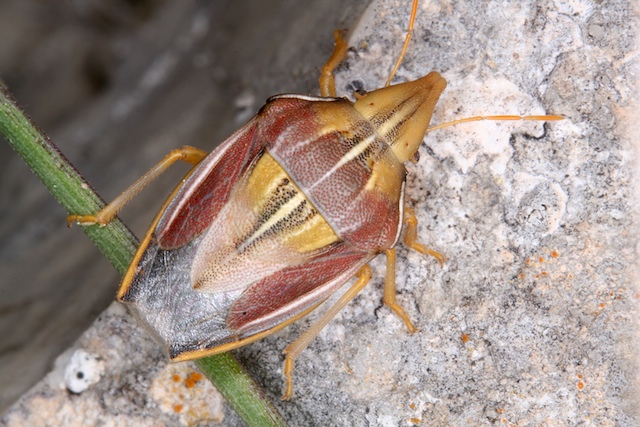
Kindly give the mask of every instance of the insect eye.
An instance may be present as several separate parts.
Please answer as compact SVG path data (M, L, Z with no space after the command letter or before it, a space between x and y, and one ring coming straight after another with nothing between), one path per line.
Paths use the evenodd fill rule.
M356 90L358 91L354 91L353 93L356 100L363 98L367 93L366 91L362 90Z
M348 92L353 93L355 97L362 96L366 95L365 85L364 81L360 79L353 79L346 85L345 90Z
M420 156L418 151L415 151L411 160L414 163L418 163L420 159Z

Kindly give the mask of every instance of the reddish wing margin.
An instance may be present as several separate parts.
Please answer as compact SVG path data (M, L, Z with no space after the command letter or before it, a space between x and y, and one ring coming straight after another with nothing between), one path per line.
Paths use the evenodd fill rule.
M257 119L255 117L233 134L215 150L204 159L187 178L166 209L159 221L156 228L156 235L159 245L163 249L172 249L184 246L191 241L210 225L212 220L229 199L235 185L263 148L255 137L257 126Z
M228 327L242 335L255 333L272 327L284 319L292 317L322 302L347 281L364 265L377 254L359 251L345 242L340 242L324 254L305 264L284 269L249 287L232 305L227 318Z

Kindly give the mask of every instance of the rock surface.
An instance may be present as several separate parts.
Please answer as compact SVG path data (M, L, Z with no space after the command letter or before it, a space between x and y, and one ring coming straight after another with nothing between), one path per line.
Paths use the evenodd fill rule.
M397 274L399 300L421 331L409 336L401 322L381 303L384 262L381 256L373 262L374 280L317 338L296 362L295 400L280 404L282 349L312 323L314 316L236 352L293 426L488 425L638 425L638 249L638 192L636 187L638 118L637 10L624 1L601 2L522 1L505 3L433 1L420 6L414 37L396 81L414 79L436 69L450 82L433 115L435 124L473 115L554 113L568 118L560 122L469 123L427 134L417 165L409 165L408 203L419 216L421 241L449 258L442 268L433 260L400 247ZM59 361L56 368L8 410L1 422L6 425L95 425L237 425L237 421L202 380L186 390L191 365L166 365L159 350L118 304L111 306ZM200 69L191 49L184 54L196 70L190 84L166 77L155 87L152 76L172 75L170 65L187 63L183 57L170 58L183 45L177 40L154 40L160 47L147 53L156 67L128 70L138 83L127 98L122 91L83 115L84 131L63 128L55 138L72 146L78 166L93 165L95 175L117 175L113 194L133 180L129 170L141 162L149 166L173 146L187 142L204 148L192 138L207 128L202 116L221 110L197 83L216 73L206 60ZM352 34L350 56L337 77L338 92L348 95L355 87L380 88L401 47L409 11L404 1L375 2ZM239 106L255 110L264 96L242 77L234 88ZM63 374L71 366L101 378L72 395ZM57 256L45 266L85 261L67 257L53 244L47 250ZM204 107L169 113L162 108L184 99ZM287 68L287 73L309 75L320 63L300 63L299 68ZM121 133L102 132L133 120ZM125 136L129 143L122 149L109 144ZM111 150L118 154L115 165L104 164ZM173 125L151 130L169 116ZM136 146L142 134L155 144ZM321 31L325 53L330 31ZM246 120L246 112L234 110L231 116ZM155 99L149 112L141 99ZM275 92L300 89L268 86ZM267 71L257 87L267 87Z

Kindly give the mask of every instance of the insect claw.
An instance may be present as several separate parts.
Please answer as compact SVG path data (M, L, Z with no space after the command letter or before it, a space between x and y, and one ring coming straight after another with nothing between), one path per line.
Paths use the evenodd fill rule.
M78 215L68 215L66 221L67 221L67 225L70 229L72 227L74 223L78 225L81 225L81 218L84 216Z
M387 303L390 309L399 317L403 320L409 333L413 334L419 331L419 329L415 327L411 321L403 308L394 301L393 303Z
M435 258L439 263L441 268L444 267L444 264L447 259L444 255L436 251L426 248L424 248L426 254L427 254Z
M67 221L67 225L70 229L74 223L80 226L88 226L98 224L102 227L106 226L107 223L104 223L97 220L95 215L68 215L66 221Z

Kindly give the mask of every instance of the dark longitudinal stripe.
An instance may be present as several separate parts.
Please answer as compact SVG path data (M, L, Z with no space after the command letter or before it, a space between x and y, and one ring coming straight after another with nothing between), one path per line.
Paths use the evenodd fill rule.
M268 237L288 229L292 229L302 224L310 219L318 213L314 207L303 196L298 204L285 215L273 223L267 229L261 230L286 204L299 195L299 191L289 179L283 178L276 188L269 194L267 200L258 220L251 231L236 245L236 249L241 252L253 246L264 237Z
M379 114L373 117L372 120L378 129L388 122L393 117L401 117L401 119L388 131L382 136L388 141L396 141L399 130L409 118L413 116L420 106L420 104L415 105L410 114L403 113L405 114L398 115L398 111L402 110L403 106L409 102L412 98L408 98L389 111L385 114Z

